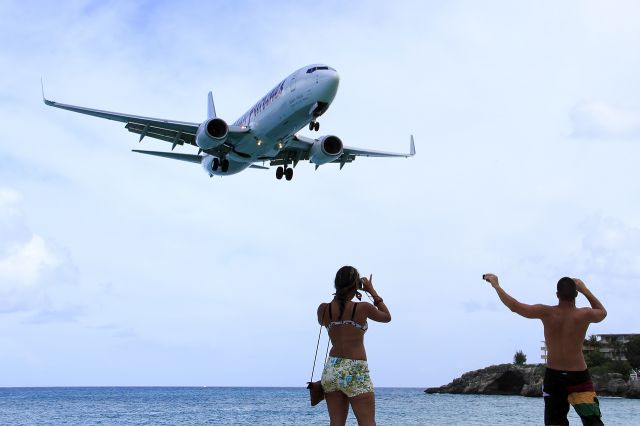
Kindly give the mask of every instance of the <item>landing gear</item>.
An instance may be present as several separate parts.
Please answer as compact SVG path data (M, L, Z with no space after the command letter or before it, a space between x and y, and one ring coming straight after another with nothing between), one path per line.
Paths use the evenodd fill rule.
M285 165L284 167L280 166L276 169L276 179L281 180L283 176L284 176L287 181L288 181L292 180L293 176L293 169L288 167Z
M319 131L320 126L319 122L313 121L309 123L309 130L311 131L316 130L314 131Z
M214 159L211 166L213 172L215 172L220 168L223 173L227 173L229 166L229 160L225 158L226 159L219 160L218 158L214 158Z

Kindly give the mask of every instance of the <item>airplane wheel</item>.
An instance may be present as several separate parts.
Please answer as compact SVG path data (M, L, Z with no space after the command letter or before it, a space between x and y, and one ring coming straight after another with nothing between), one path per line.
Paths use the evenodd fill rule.
M284 171L287 182L288 181L290 181L292 179L293 175L293 170L292 168L288 168Z
M319 131L320 125L320 123L319 122L315 122L314 125L314 129L315 131Z
M229 160L227 159L223 159L221 164L222 172L227 172L229 167Z
M315 127L315 123L314 122L310 122L309 125L309 129L310 131L314 130Z
M284 171L283 167L278 167L276 170L276 177L278 180L282 179L283 175L284 175Z
M214 158L212 165L212 171L217 171L217 170L219 167L220 163L218 158Z

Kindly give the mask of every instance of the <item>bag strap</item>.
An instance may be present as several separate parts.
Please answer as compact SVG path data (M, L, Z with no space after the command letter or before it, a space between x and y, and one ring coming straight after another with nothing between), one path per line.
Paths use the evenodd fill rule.
M314 357L313 367L312 368L311 377L309 382L310 384L313 380L313 376L315 368L319 346L321 335L323 325L321 322L319 332L316 349ZM330 339L328 339L325 357L325 364L328 355L329 343ZM321 320L323 320L327 309L327 306L325 306ZM330 306L330 303L327 305Z

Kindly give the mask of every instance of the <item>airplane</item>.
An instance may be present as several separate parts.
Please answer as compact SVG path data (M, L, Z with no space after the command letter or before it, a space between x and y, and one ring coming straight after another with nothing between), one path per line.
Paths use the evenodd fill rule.
M277 167L276 179L292 180L293 170L301 160L307 160L318 168L321 164L338 163L341 169L357 157L410 157L415 155L414 135L410 136L410 153L397 153L355 148L344 146L341 139L334 135L326 135L314 139L298 135L298 131L307 126L310 131L319 131L320 125L317 119L326 112L336 95L339 83L339 76L336 70L324 64L313 64L297 70L280 82L245 113L230 125L217 115L211 91L207 95L207 120L197 123L153 118L107 111L65 104L46 99L42 85L42 97L46 105L75 112L126 123L125 128L139 136L140 143L145 136L172 143L171 152L132 149L133 152L201 164L210 177L217 175L223 176L236 174L248 168L269 169L264 163ZM198 154L173 153L176 146L185 144L198 147Z

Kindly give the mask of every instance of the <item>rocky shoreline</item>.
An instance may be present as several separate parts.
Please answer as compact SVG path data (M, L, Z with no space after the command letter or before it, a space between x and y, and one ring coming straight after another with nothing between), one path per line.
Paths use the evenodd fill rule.
M444 386L429 388L423 392L428 393L475 394L498 395L518 395L530 397L541 397L545 366L544 364L523 365L501 364L474 371L468 372ZM630 382L624 380L621 374L615 373L609 373L603 377L592 375L592 379L596 388L596 392L601 396L611 396L631 398L640 398L640 381Z

